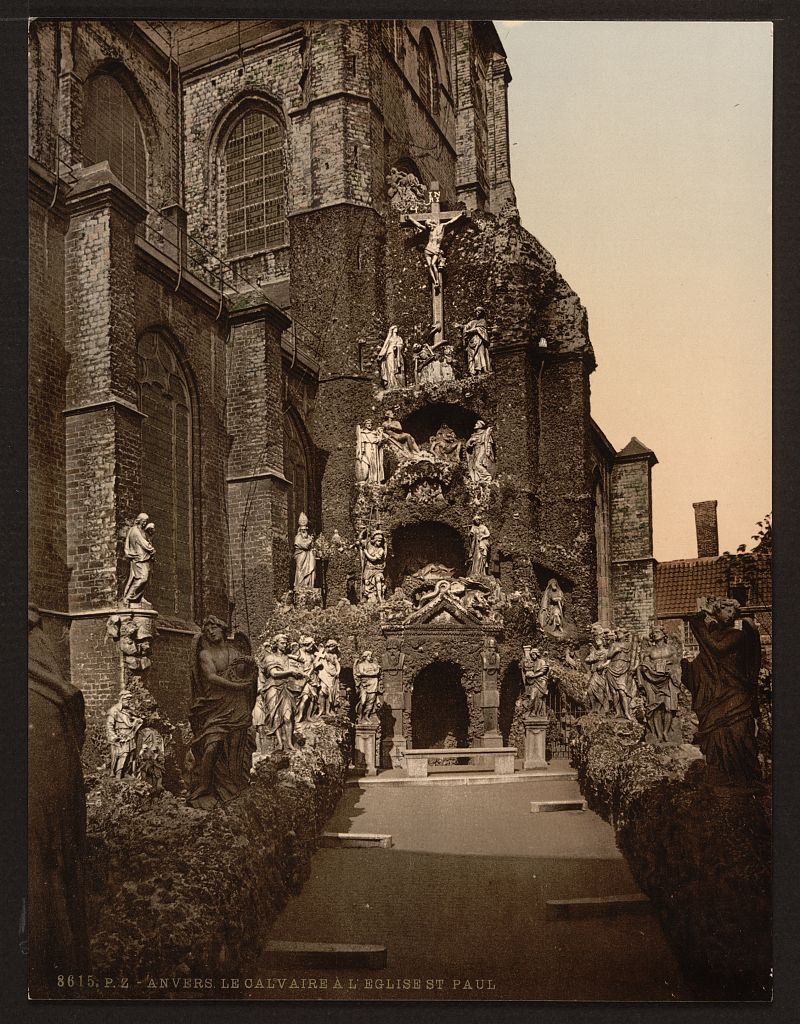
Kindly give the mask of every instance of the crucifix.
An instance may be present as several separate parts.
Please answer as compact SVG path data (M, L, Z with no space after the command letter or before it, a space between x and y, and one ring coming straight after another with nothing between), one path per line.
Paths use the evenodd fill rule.
M432 284L433 320L431 331L433 338L433 348L443 342L443 310L442 271L446 262L443 251L444 230L463 216L465 211L442 212L440 208L440 192L438 182L432 181L429 188L430 212L405 214L402 219L403 223L410 222L419 228L429 232L424 252L426 263Z

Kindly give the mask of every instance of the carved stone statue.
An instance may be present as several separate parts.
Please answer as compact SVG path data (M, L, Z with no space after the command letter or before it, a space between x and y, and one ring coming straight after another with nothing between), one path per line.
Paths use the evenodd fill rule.
M485 316L485 310L481 307L476 307L474 319L463 325L463 336L466 352L467 372L469 376L490 372L492 368L489 355L489 342L488 331Z
M145 680L151 666L151 650L154 627L153 620L149 615L124 613L124 615L114 614L109 617L106 631L108 637L119 643L119 649L125 671L125 678L128 683Z
M137 752L136 757L138 775L147 783L152 793L160 793L163 789L162 782L165 764L165 755L164 738L155 728L145 727L138 731L136 741Z
M56 654L44 632L38 608L28 605L28 778L27 853L28 881L27 924L29 988L33 998L52 997L65 992L56 988L57 973L87 972L89 965L89 946L86 913L86 796L80 756L85 734L84 694L62 675Z
M390 204L395 210L403 212L414 211L422 211L428 209L428 188L412 173L403 171L396 167L392 167L386 176L387 192Z
M592 643L584 662L588 669L587 696L590 711L603 715L607 714L609 705L609 695L605 672L608 661L607 631L598 625L594 625L592 631Z
M295 572L294 588L295 592L314 589L316 566L315 539L308 526L308 519L305 513L301 512L298 519L298 526L294 541L294 550Z
M397 325L391 325L378 355L380 362L380 378L386 389L405 387L405 363L404 358L405 342L398 332Z
M114 776L120 778L137 775L136 742L137 734L144 720L134 714L132 707L132 693L124 689L119 696L119 700L108 711L105 724L106 736L111 749L111 769Z
M382 603L385 598L385 574L387 553L385 537L382 531L376 529L368 539L366 531L362 531L356 543L359 549L362 567L362 600L367 603Z
M289 660L290 643L286 634L278 633L272 638L259 666L258 695L252 718L256 731L259 753L268 753L269 738L273 736L276 750L293 750L295 711L304 683L304 674L302 664L299 660Z
M477 515L473 517L473 524L470 529L470 552L471 560L470 577L480 577L488 575L488 571L490 547L490 531L483 521L481 516Z
M142 512L137 515L133 525L127 532L124 548L125 557L130 561L129 576L123 591L122 600L124 605L129 606L142 600L150 576L152 561L155 555L155 549L150 539L155 528L149 523L149 516ZM153 527L148 532L147 526Z
M371 419L367 419L363 426L356 426L356 481L372 484L379 484L383 482L385 477L383 450L386 443L386 439L382 430L374 427Z
M463 448L463 444L449 425L443 424L438 429L436 433L429 438L428 449L436 460L456 466L460 461Z
M636 671L638 685L645 698L645 741L656 746L682 743L681 725L675 720L678 707L678 686L680 678L680 668L678 656L663 629L657 627L650 631L649 642L642 644L640 662Z
M194 736L192 751L196 766L194 784L188 800L191 805L205 809L232 799L248 786L253 750L250 732L252 713L256 695L256 668L247 636L238 632L233 640L226 639L226 624L215 616L207 616L203 623L202 631L194 640L192 646L191 682L193 703L188 716Z
M322 650L318 655L315 665L320 683L319 696L320 715L334 714L339 708L339 680L341 669L339 654L339 644L332 638L325 643Z
M699 721L695 738L709 765L709 780L722 785L750 786L761 781L756 742L757 689L761 657L760 640L755 627L747 618L741 618L741 629L736 629L735 622L740 616L740 605L733 599L705 598L702 610L689 619L689 625L701 649L694 661L681 661L682 681L691 694L693 708Z
M485 639L483 651L481 652L482 672L482 686L484 690L494 691L498 690L499 676L501 660L497 646L497 642L492 636Z
M443 248L445 230L452 222L463 215L463 211L451 216L446 220L431 217L423 219L419 226L427 228L429 232L424 251L425 260L433 287L434 292L440 292L442 284L442 272L446 263Z
M474 485L484 485L490 483L494 477L496 458L495 447L493 437L493 428L487 427L483 420L478 420L465 446L467 469L470 482Z
M316 668L317 652L317 644L311 636L301 636L298 641L299 647L299 655L303 672L303 686L298 700L296 717L297 721L302 721L318 715L320 683Z
M381 672L380 664L374 660L370 650L365 650L355 663L353 669L354 679L357 690L358 697L355 711L357 722L366 722L375 715L381 702L382 689Z
M541 630L557 635L563 634L564 600L564 595L556 579L552 578L548 582L541 599L538 619Z
M635 696L635 688L631 671L634 654L634 646L632 636L628 630L616 629L610 637L611 642L608 652L608 661L605 673L612 711L616 715L632 721L631 702Z
M527 645L523 645L523 655L520 665L525 689L524 694L524 704L527 712L538 717L544 717L547 713L546 701L549 685L550 668L538 649Z
M564 662L567 667L573 670L577 670L579 668L578 663L575 658L573 648L569 645L564 655Z
M390 409L385 412L381 428L386 441L401 460L412 458L419 458L422 453L414 437L403 430L400 421L395 418L394 411Z

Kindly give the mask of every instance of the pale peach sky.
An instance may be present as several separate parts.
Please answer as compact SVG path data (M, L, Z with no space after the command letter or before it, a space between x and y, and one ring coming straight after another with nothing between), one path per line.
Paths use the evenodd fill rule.
M771 168L772 27L769 23L611 22L496 22L514 77L509 89L512 173L523 223L555 257L560 271L586 305L598 368L592 376L592 414L614 445L621 449L634 434L657 453L659 464L653 471L655 556L662 560L696 555L692 502L717 497L721 551L750 542L757 521L771 509Z

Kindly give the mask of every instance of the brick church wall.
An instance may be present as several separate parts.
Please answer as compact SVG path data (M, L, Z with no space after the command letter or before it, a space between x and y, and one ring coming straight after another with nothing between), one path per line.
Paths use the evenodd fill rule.
M29 287L31 296L28 341L28 487L29 519L28 521L29 599L51 609L66 609L69 573L66 548L66 518L65 424L67 355L64 345L64 238L66 227L63 204L51 211L47 209L56 183L50 176L32 172L32 195L29 226Z

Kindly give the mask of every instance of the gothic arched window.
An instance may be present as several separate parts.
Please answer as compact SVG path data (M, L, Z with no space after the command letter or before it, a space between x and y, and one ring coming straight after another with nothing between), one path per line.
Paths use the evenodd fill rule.
M419 91L424 105L434 114L439 114L439 84L435 51L431 34L427 29L423 29L420 35L418 55Z
M252 110L242 116L228 136L224 151L225 175L225 196L227 219L228 257L238 257L284 246L287 239L286 198L283 148L284 134L282 126L264 111Z
M401 64L404 54L404 45L403 41L404 31L404 24L403 20L385 20L381 22L382 30L382 37L384 44L392 54L396 61Z
M598 621L605 625L611 622L610 568L609 563L609 525L603 488L601 479L597 475L594 484L594 506L598 608Z
M101 73L89 79L86 89L82 146L84 157L89 165L107 160L112 172L136 197L147 198L147 157L142 127L134 105L125 90L111 74Z
M306 446L303 442L299 429L291 412L284 415L284 474L290 484L287 496L287 528L290 539L294 537L297 526L297 518L302 511L309 515L309 503L312 496L311 475L310 464Z
M149 332L140 338L137 348L137 376L139 391L139 409L144 415L142 422L142 510L148 513L156 528L153 542L156 549L156 565L152 573L148 598L160 613L193 619L194 568L193 545L192 419L189 391L186 379L167 340L160 334Z

